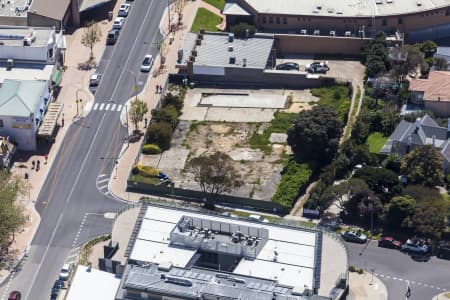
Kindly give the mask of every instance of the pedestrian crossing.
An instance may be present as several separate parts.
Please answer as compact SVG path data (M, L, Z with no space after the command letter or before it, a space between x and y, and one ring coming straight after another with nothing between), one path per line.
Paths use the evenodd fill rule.
M92 110L97 111L112 111L119 112L122 110L123 106L122 104L108 103L95 103L92 109Z

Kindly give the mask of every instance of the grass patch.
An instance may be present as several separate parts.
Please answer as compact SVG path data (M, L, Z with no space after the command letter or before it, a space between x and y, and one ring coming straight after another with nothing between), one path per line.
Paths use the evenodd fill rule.
M347 122L349 109L350 109L351 101L349 93L349 87L342 85L337 85L329 87L315 88L310 91L313 96L319 97L318 105L325 105L333 107L338 113L339 118L344 124Z
M197 12L193 23L191 28L191 32L197 32L201 29L212 32L217 32L218 30L216 26L220 24L222 21L221 17L203 8L199 8Z
M269 140L271 133L286 133L287 129L291 127L294 123L298 115L298 114L294 113L276 112L273 119L272 119L269 127L261 134L259 134L255 131L250 138L249 142L252 149L259 149L266 154L270 154L272 150Z
M149 177L138 174L132 174L129 179L130 181L137 182L154 185L158 185L160 183L160 179L156 177Z
M219 9L219 10L223 10L223 9L225 5L225 0L202 0L205 2Z
M352 112L351 110L350 118L348 121L344 134L344 140L348 139L350 135L352 128L353 125L356 119L356 114L358 110L359 104L360 106L361 96L361 91L359 87L358 86L355 99L355 103L354 104Z
M378 132L374 132L368 136L366 143L369 145L369 151L372 153L379 153L381 149L386 142L388 138L388 137L383 136L382 133Z

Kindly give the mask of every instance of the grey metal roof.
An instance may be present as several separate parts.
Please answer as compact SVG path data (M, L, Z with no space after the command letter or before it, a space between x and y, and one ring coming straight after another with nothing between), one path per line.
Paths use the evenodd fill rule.
M273 44L273 36L261 35L254 35L247 39L234 38L233 42L228 42L228 33L205 33L201 44L196 46L197 54L194 64L196 66L207 66L230 67L244 67L244 59L246 59L245 67L250 68L265 69ZM230 57L235 56L235 63L230 65ZM232 51L230 51L230 47L232 47Z
M39 108L43 101L40 98L43 94L44 89L47 88L47 83L44 81L31 80L27 81L13 80L5 80L0 90L0 116L30 117L30 114L35 113Z
M438 47L435 55L440 56L446 56L450 57L450 47Z
M422 116L420 124L423 126L440 127L429 115Z
M447 140L447 141L444 145L441 151L441 153L444 158L447 162L450 162L450 140Z
M236 15L247 16L251 15L250 13L237 3L234 1L228 1L225 5L223 12L224 15Z

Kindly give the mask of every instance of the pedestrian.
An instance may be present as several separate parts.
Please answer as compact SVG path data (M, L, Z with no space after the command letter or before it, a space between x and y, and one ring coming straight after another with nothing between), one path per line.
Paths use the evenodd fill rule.
M148 119L146 118L144 118L144 122L145 126L144 127L146 128L148 124Z
M159 85L156 85L156 95L159 91Z
M31 167L32 171L35 167L35 162L33 159L32 164L32 169Z
M39 171L40 167L40 160L37 160L36 169L36 171Z
M44 164L47 164L48 156L48 154L45 154L44 158L45 158Z

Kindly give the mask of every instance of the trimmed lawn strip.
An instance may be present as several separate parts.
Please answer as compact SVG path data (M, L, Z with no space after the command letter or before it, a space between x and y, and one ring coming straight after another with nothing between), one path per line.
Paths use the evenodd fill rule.
M209 11L204 8L199 8L197 12L193 23L191 28L191 32L197 32L201 29L212 32L217 32L218 30L216 26L220 24L222 21L221 17Z
M223 10L223 9L225 5L225 0L202 0L205 2L219 9L219 10Z
M382 133L378 132L374 132L368 136L366 143L369 145L369 151L372 153L379 153L383 146L386 142L388 138L388 137L383 136Z

